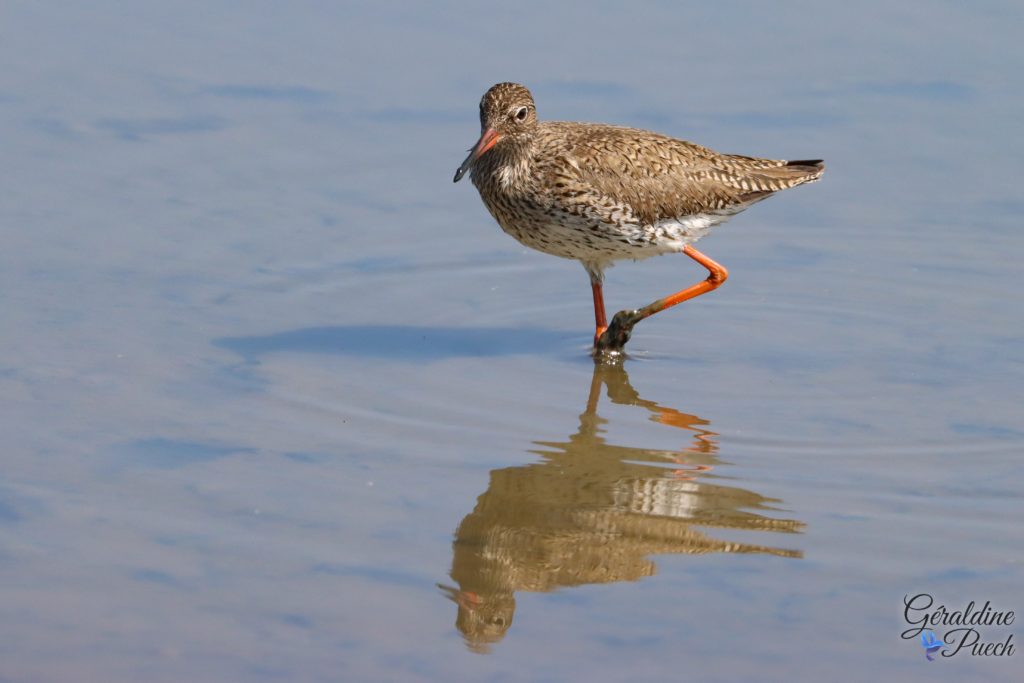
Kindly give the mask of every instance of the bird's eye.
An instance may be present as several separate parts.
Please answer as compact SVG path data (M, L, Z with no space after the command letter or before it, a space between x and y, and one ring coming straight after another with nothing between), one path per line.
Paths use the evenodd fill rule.
M519 108L516 112L515 115L516 120L520 121L524 121L527 117L528 113L528 108L524 106Z

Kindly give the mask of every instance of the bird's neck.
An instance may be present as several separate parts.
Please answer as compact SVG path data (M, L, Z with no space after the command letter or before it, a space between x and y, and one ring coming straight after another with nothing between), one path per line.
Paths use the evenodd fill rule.
M473 171L473 182L479 186L489 186L507 193L513 193L526 187L531 176L532 151L533 139L525 138L504 138L476 162Z

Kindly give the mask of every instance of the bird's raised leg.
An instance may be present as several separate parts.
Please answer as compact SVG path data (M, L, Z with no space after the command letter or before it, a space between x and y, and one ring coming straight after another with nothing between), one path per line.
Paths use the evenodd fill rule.
M671 295L658 300L640 309L619 311L614 317L610 325L595 341L595 350L603 352L621 352L630 338L634 326L642 320L654 314L715 289L725 282L729 274L725 268L690 245L686 245L682 252L709 270L709 276L703 281Z

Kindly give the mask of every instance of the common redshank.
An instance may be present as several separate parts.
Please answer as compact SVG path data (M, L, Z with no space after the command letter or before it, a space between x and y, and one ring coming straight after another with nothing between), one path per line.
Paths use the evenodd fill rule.
M611 125L574 122L538 121L533 95L523 85L507 82L491 86L480 102L481 136L453 177L456 183L469 171L486 207L504 231L528 247L553 255L580 261L590 277L595 313L595 353L621 353L638 321L719 287L727 278L728 270L691 246L713 227L776 192L818 180L825 170L821 160L785 161L719 153L702 146L649 131ZM608 325L603 297L604 270L618 259L639 259L680 251L707 268L709 276L703 281L637 309L619 311Z

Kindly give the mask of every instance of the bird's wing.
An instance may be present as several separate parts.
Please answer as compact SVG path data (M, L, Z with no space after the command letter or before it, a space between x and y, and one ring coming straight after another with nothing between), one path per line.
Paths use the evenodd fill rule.
M781 190L815 179L824 171L819 162L793 162L720 154L696 144L640 130L590 124L557 129L558 149L546 155L548 161L546 171L548 187L555 188L555 201L571 209L585 203L591 213L595 210L611 215L624 212L646 224L704 213L732 212Z

